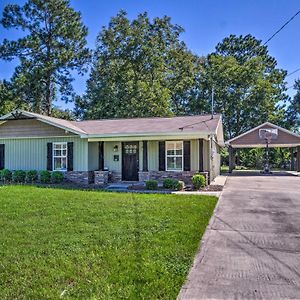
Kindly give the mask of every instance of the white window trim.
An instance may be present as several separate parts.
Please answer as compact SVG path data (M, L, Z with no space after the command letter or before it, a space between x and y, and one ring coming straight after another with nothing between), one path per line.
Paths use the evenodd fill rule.
M165 144L165 169L166 171L175 172L182 172L184 169L184 154L183 141L166 141ZM181 157L182 161L182 168L183 169L179 170L168 169L167 158L169 157ZM168 156L167 153L167 145L170 143L181 143L182 151L182 155L174 155Z
M68 168L68 147L67 142L54 142L56 143L52 143L52 171L54 171L67 172ZM66 159L66 169L55 169L54 166L55 166L54 162L55 158L63 158L65 157ZM55 145L66 145L66 156L58 156L54 155L55 151Z

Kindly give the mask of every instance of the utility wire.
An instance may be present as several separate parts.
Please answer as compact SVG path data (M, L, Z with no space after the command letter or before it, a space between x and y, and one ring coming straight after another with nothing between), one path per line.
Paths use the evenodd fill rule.
M288 76L292 75L297 72L300 71L300 68L297 69L292 72L286 75Z
M287 22L283 25L269 38L267 40L263 45L265 45L270 41L285 27L300 13L300 10L294 14Z

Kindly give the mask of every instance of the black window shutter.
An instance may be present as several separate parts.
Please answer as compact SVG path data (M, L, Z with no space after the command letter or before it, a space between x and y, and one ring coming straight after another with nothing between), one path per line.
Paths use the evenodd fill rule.
M203 139L199 139L199 170L200 172L204 171L203 162Z
M98 167L101 172L104 168L104 142L99 142L99 167Z
M143 171L148 171L148 148L147 150L148 146L148 142L147 141L143 141Z
M184 146L184 171L190 171L191 162L190 161L190 141L185 141L183 142Z
M53 144L51 143L47 143L47 169L48 171L52 171L53 169Z
M160 141L159 144L159 171L165 171L165 141Z
M4 169L5 167L5 144L0 144L0 170Z
M68 142L67 145L67 156L68 154L67 161L67 171L73 171L73 142Z

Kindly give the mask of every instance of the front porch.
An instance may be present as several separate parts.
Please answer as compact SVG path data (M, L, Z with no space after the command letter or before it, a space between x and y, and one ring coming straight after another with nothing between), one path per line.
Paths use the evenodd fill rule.
M149 180L156 180L160 182L167 178L172 178L184 181L187 184L191 184L191 179L194 174L199 173L204 174L209 182L210 176L210 163L209 159L210 155L209 141L202 138L201 139L175 140L173 136L171 139L165 140L120 141L89 141L88 146L89 183L99 186L104 186L110 183L138 181L143 182Z

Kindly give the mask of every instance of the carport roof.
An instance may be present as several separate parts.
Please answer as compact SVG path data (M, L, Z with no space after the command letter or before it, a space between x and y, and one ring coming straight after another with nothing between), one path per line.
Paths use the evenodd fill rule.
M278 135L277 139L271 140L269 147L293 147L300 146L300 135L299 135L279 126L274 124L270 122L266 122L242 134L227 141L225 144L233 148L261 148L266 146L265 140L259 138L259 129L278 129Z

